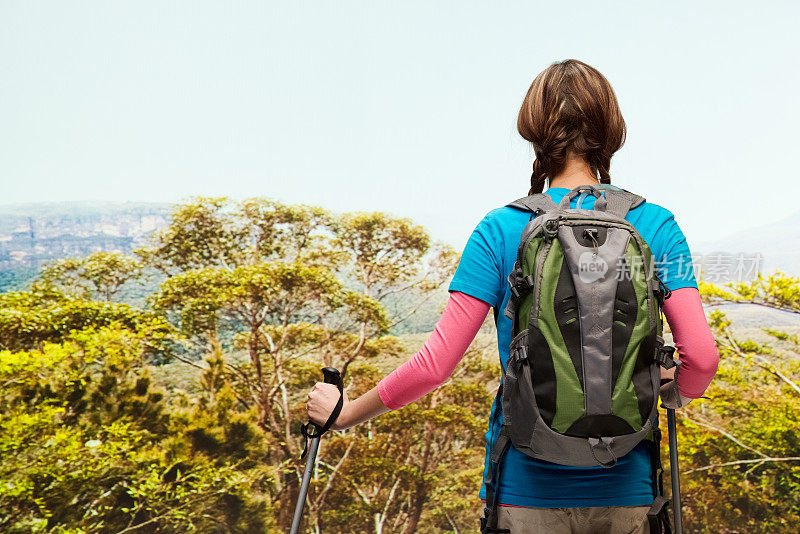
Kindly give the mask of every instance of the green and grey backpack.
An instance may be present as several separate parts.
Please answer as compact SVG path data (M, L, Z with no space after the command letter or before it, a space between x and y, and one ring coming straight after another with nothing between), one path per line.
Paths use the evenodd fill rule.
M509 532L497 527L497 495L495 491L502 457L510 445L532 457L563 465L612 467L618 459L643 440L651 440L654 493L656 498L648 515L652 532L669 531L661 470L657 409L660 381L660 366L673 367L673 348L663 345L661 307L670 293L656 275L653 254L634 226L624 219L629 210L645 202L642 197L609 185L579 187L566 194L558 205L546 194L529 195L508 205L531 213L531 219L523 231L514 267L508 278L511 295L504 313L512 322L512 341L496 404L503 414L503 426L490 455L490 465L486 478L486 507L481 524L482 533ZM570 209L570 201L583 192L597 197L593 209Z

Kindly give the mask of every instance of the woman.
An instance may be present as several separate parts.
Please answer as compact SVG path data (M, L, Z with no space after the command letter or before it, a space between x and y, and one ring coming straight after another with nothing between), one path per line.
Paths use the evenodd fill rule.
M531 216L510 206L490 211L471 234L449 289L450 297L442 317L422 349L363 396L345 404L333 428L344 429L403 406L427 394L447 380L478 331L490 308L494 308L501 363L508 359L512 322L497 310L504 310L509 298L507 277L514 265L521 232ZM575 532L649 532L645 514L654 500L652 470L644 441L610 468L565 466L534 459L511 447L504 458L499 483L499 528L511 529L511 533L546 532L553 534ZM545 191L556 202L577 185L610 184L610 159L625 141L625 124L611 86L599 71L575 59L553 64L537 76L524 99L518 118L518 132L533 145L535 156L529 194ZM677 379L678 396L671 387L662 387L662 403L678 409L703 394L716 372L719 356L705 317L691 266L691 256L685 239L671 212L653 203L642 203L625 216L647 242L657 261L658 276L672 292L663 309L683 365ZM340 397L335 385L318 383L310 393L307 408L310 419L323 424ZM499 423L491 416L487 437L487 457L498 434ZM571 207L591 208L596 197L581 195L572 201Z

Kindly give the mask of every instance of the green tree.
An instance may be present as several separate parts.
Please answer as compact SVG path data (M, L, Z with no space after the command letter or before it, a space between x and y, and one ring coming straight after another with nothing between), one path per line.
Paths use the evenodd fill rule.
M198 197L175 207L169 226L132 257L113 253L64 260L48 266L28 289L0 295L0 531L13 533L176 532L284 532L288 527L301 474L299 425L305 421L304 400L324 364L341 368L352 397L366 392L424 340L394 337L414 314L434 298L453 272L459 256L410 220L381 213L336 214L313 206L293 206L260 197L243 201ZM475 532L480 508L476 495L481 482L486 420L498 377L493 337L483 333L445 385L417 402L347 431L331 433L323 440L307 503L304 526L309 532ZM721 355L720 371L705 396L678 413L686 532L795 532L800 506L800 435L796 420L800 399L800 347L797 333L766 329L760 342L743 336L723 313L711 310L709 317ZM705 304L750 303L800 314L799 279L779 273L721 287L699 282ZM156 270L164 281L143 306L117 302L127 283ZM180 389L172 378L179 376L188 389Z
M248 360L223 359L222 379L226 380L240 410L256 410L258 423L269 438L269 463L279 466L278 499L285 500L296 491L300 467L295 460L301 451L297 430L302 420L295 411L306 387L318 379L318 362L339 367L346 377L351 364L361 360L398 354L398 343L387 331L413 314L451 275L458 257L444 245L433 245L425 229L406 220L378 213L335 215L316 207L283 205L266 199L250 199L237 203L222 199L199 198L176 209L169 227L160 233L153 246L137 251L146 263L169 276L151 300L152 306L194 343L199 354L218 346L224 351L244 350ZM389 311L382 303L389 295L417 300L412 306ZM280 525L290 518L281 516Z
M0 531L12 533L47 532L97 533L118 532L262 532L269 526L266 494L271 484L270 476L251 467L249 473L233 455L207 455L193 440L200 418L178 411L172 413L161 392L152 387L144 362L147 344L146 335L117 325L75 331L70 339L58 344L46 343L38 350L20 352L0 351L0 453ZM211 435L220 424L202 430ZM186 432L190 420L195 430ZM226 428L235 428L235 421Z
M51 288L89 300L96 299L111 301L126 282L140 278L142 274L143 266L141 262L135 258L116 252L97 252L83 258L68 258L57 261L44 267L33 284L34 290L38 287Z
M800 386L798 380L800 353L797 336L765 328L774 341L766 343L738 337L733 330L731 321L720 310L711 310L709 318L720 354L720 370L703 398L694 402L685 409L678 411L679 419L681 481L684 494L686 521L691 532L771 533L796 532L800 506L800 429L795 415L800 409ZM747 302L797 312L797 280L777 273L767 278L759 277L750 283L730 283L726 288L700 282L702 296L708 303Z
M39 348L46 342L57 343L67 338L72 331L113 324L121 325L133 331L148 332L148 355L163 359L170 352L174 329L160 317L150 312L125 304L102 301L92 301L62 293L55 289L34 283L34 289L0 294L0 349L13 350L28 350Z
M700 281L700 290L708 303L732 302L750 303L800 314L800 278L789 276L779 270L772 274L765 277L761 272L752 280L748 282L730 282L723 288L707 282Z
M431 532L474 531L477 524L480 501L476 498L483 471L486 419L499 378L496 360L486 354L493 341L484 341L487 336L473 344L453 374L443 386L413 404L326 439L321 449L317 476L312 483L308 501L307 524L311 531L412 533L419 531ZM354 368L350 388L354 395L360 395L375 385L382 375L373 365L363 364Z

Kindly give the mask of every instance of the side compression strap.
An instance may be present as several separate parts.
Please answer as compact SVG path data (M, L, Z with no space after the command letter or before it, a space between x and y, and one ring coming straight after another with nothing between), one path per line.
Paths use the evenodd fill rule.
M480 530L481 534L511 534L510 529L498 529L497 502L497 494L496 490L499 486L501 461L510 445L510 439L507 432L507 428L502 427L501 432L491 450L489 467L483 481L486 486L486 505L484 511L484 516L480 521ZM496 402L495 419L502 408L502 395L503 385L501 382L496 398ZM490 424L494 425L494 419Z
M650 509L647 513L650 534L671 534L671 528L667 510L669 502L664 496L658 496L655 499Z
M500 464L502 459L510 445L510 441L507 435L501 431L490 455L490 463L487 475L483 482L486 484L486 506L484 510L484 516L481 520L481 534L510 534L510 529L498 529L497 502L497 493L495 490L499 485L499 481L501 465Z
M663 467L660 454L661 448L661 430L657 427L653 429L653 442L650 447L651 454L650 456L653 480L654 492L656 496L652 505L647 514L648 521L651 534L671 534L671 525L668 511L668 507L671 502L664 497L663 472Z

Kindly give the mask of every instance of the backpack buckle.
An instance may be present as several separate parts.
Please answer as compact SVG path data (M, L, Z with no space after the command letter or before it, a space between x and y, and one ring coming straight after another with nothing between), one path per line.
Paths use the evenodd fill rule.
M657 275L653 278L656 283L653 291L655 298L656 298L660 308L663 308L666 299L670 298L672 292L663 282Z
M520 278L516 277L512 274L509 278L509 287L513 297L516 300L520 300L525 295L533 289L534 281L532 276L530 275ZM512 276L514 280L512 283Z
M488 524L488 509L484 509L485 516L480 519L480 530L481 534L509 534L512 532L508 529L501 529L497 527L490 527Z
M547 239L554 239L557 235L560 222L559 218L552 218L554 219L549 219L543 222L542 232Z
M678 366L680 362L676 362L673 358L673 355L675 351L675 348L671 346L661 345L656 349L655 359L663 368L668 369Z
M591 453L596 462L601 466L605 468L610 468L617 464L618 459L613 450L612 447L614 440L610 437L603 437L599 438L588 438L588 441ZM611 459L604 461L598 458L595 450L603 450Z
M526 344L520 344L514 348L511 355L512 357L512 361L516 362L524 360L528 358L528 352Z

